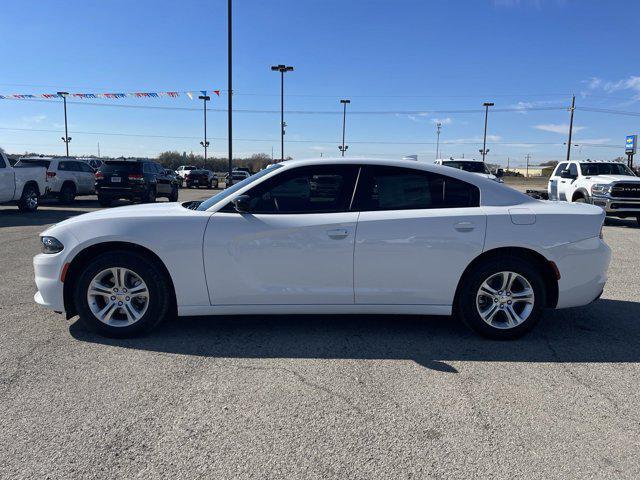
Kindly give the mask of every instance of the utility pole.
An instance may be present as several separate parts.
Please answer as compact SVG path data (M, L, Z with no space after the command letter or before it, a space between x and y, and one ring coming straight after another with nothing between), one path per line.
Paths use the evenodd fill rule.
M203 168L207 167L206 166L207 156L207 150L209 145L209 141L207 139L207 108L206 106L208 101L210 100L210 96L206 95L201 95L197 98L203 100L204 125L204 141L199 142L204 148L204 161Z
M228 0L228 167L227 188L232 182L232 169L233 147L232 122L232 97L233 93L232 78L232 0Z
M69 142L71 141L71 137L68 136L67 113L67 96L70 94L67 92L57 92L57 95L63 97L64 111L65 136L61 138L65 144L66 150L66 156L69 157Z
M275 66L271 66L271 71L277 71L281 73L281 161L284 161L284 139L286 123L284 121L284 73L290 71L294 70L293 66L288 66L281 64Z
M572 136L573 123L575 106L575 95L573 95L572 100L572 104L570 110L570 122L568 139L567 146L567 153L566 160L569 161L570 159L571 146Z
M341 156L344 157L345 152L348 148L348 146L345 146L345 139L346 117L346 106L350 103L350 99L341 99L339 103L343 104L343 117L342 140L342 145L338 147L341 152Z
M526 178L529 178L529 163L531 155L529 154L527 154L525 158L526 158Z
M510 157L508 157L507 162L507 172L509 171L510 163Z
M100 158L100 147L99 142L97 142L98 158Z
M437 140L436 151L436 161L439 157L439 139L442 125L441 122L437 122L436 125Z
M485 162L485 157L489 150L486 149L487 126L488 120L488 111L489 107L494 106L494 102L486 102L482 104L485 108L485 118L484 127L483 148L479 151L482 155L482 161Z

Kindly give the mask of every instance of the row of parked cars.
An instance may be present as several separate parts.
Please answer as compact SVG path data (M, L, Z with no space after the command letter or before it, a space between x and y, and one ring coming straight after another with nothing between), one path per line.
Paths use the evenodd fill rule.
M120 198L132 201L153 202L159 197L165 197L170 201L177 201L179 188L219 188L219 179L212 171L188 165L179 166L177 170L165 169L158 163L151 160L110 160L93 163L89 160L65 157L24 157L12 166L5 155L0 151L0 203L17 203L20 210L29 212L37 209L40 199L44 197L56 197L62 205L72 203L76 196L96 194L100 205L107 207ZM243 170L233 171L231 182L225 177L226 184L235 183L250 176L250 172Z

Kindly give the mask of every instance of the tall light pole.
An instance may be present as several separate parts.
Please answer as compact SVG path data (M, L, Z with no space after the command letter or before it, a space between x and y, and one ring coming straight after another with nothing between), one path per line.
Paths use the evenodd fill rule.
M197 98L203 100L204 125L204 141L199 142L204 148L204 162L203 167L206 167L207 155L207 150L209 145L209 141L207 139L207 106L206 108L207 103L210 99L210 96L206 95L201 95Z
M281 73L281 161L284 161L284 139L285 129L286 125L284 121L284 73L290 71L294 70L293 66L288 66L281 64L279 65L271 66L271 71L277 71Z
M348 148L349 147L345 145L345 140L346 118L346 106L350 103L350 99L341 99L340 102L343 106L343 118L342 139L342 143L343 144L338 147L341 152L341 156L344 157L345 152Z
M61 138L65 144L66 150L66 156L69 157L69 142L71 141L71 137L68 136L67 113L67 96L70 94L67 92L57 92L57 95L62 97L64 106L64 118L65 132L65 136Z
M575 95L573 95L572 100L572 104L570 110L570 122L568 139L567 146L567 153L566 160L569 161L570 159L571 146L572 136L573 124L575 105Z
M487 126L488 120L488 111L489 107L494 106L494 102L486 102L482 104L485 108L485 115L484 130L483 143L483 147L481 151L483 163L485 161L485 157L489 150L486 149Z
M436 155L436 161L439 157L439 139L442 125L441 122L437 122L436 125L437 131L436 129L437 136Z
M232 126L232 97L233 93L232 80L232 0L228 0L228 168L227 187L232 181L232 159L233 155Z

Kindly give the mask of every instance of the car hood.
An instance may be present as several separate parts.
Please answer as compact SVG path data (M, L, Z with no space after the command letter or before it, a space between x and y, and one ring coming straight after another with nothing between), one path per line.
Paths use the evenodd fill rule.
M625 182L640 183L640 177L633 176L629 175L596 175L587 177L589 180L595 183L604 183L621 182Z
M175 202L169 203L160 203L133 205L104 209L79 215L68 219L56 224L41 234L46 236L53 228L58 229L62 227L77 226L81 224L97 221L99 222L103 221L121 219L140 219L152 217L163 217L174 216L180 214L187 214L194 211L183 207L181 203Z

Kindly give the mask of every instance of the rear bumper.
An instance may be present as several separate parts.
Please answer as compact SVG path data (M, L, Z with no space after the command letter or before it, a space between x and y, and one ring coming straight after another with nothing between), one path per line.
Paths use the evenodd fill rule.
M124 197L129 198L136 197L140 197L148 192L148 187L145 185L137 185L129 187L117 187L101 186L96 188L96 194L103 197L123 198Z
M591 198L591 203L602 208L608 216L633 216L640 215L640 198L632 198L628 199L622 198L598 197L595 196Z
M558 285L558 299L557 308L565 308L585 305L590 303L600 296L604 288L607 278L607 272L611 256L611 250L600 238L594 237L589 239L552 248L553 257L561 275Z

